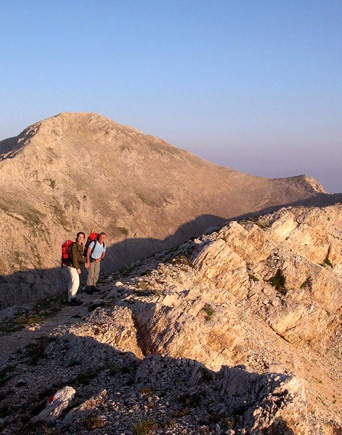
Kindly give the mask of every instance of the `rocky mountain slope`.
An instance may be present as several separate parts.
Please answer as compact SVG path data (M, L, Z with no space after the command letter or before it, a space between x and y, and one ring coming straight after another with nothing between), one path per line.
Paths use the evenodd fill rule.
M4 434L19 433L167 434L338 435L342 434L341 401L342 375L342 204L324 207L287 207L273 213L248 219L233 220L183 244L172 250L161 252L121 272L107 275L97 296L80 295L84 305L77 307L63 306L56 316L38 325L37 319L47 314L51 306L12 307L2 311L0 316L2 329L0 365L1 369L0 422ZM26 329L14 331L19 325L26 325Z
M265 209L308 200L320 205L325 201L336 201L335 195L326 195L319 183L307 176L278 179L256 177L212 164L170 145L166 142L92 113L63 113L57 116L41 121L27 128L18 136L0 142L0 221L2 230L11 246L0 245L1 268L0 289L0 303L3 307L33 298L44 297L55 292L61 280L59 270L61 244L67 239L74 238L76 232L82 230L88 233L93 226L96 231L105 230L108 235L108 254L102 268L109 270L117 270L131 262L161 250L173 247L211 226L225 221L230 218Z

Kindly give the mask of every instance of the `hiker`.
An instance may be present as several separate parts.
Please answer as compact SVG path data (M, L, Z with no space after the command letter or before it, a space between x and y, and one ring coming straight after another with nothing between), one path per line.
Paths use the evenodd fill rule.
M86 265L88 272L86 292L90 294L97 291L96 285L99 277L100 269L100 262L104 259L106 252L106 244L105 246L106 233L102 232L98 234L96 239L89 244L86 254Z
M82 232L78 232L76 237L76 241L72 243L70 250L69 258L67 262L67 266L70 274L70 280L68 286L68 301L69 305L74 306L80 305L83 303L75 299L78 291L80 283L81 265L87 263L83 256L84 249L83 245L85 238L85 234ZM87 265L84 266L87 268Z

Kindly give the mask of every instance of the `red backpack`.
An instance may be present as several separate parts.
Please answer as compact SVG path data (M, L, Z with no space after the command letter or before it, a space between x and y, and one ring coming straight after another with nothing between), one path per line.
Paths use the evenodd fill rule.
M61 262L61 266L63 269L63 265L67 265L68 261L70 257L71 249L73 242L72 240L66 240L62 245L62 251Z
M84 255L85 257L90 243L97 240L98 234L93 232L93 228L92 227L91 233L88 235L87 240L85 244L84 253ZM95 245L94 246L95 248Z
M91 254L92 254L95 248L97 239L99 234L100 233L97 233L93 232L94 228L92 228L91 232L89 235L85 244L84 252L84 256L86 257L87 251L90 243L94 241L95 241L94 245L92 249ZM105 250L105 243L103 243L103 246Z

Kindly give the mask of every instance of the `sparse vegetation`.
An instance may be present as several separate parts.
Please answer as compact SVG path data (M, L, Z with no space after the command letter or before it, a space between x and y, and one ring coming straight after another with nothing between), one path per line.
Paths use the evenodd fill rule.
M203 308L203 310L206 314L205 319L207 322L211 320L213 315L214 315L215 311L215 310L210 304L206 303Z
M142 387L139 391L142 395L146 395L150 396L154 394L155 391L154 390L152 387Z
M142 194L141 193L137 193L136 196L139 198L141 202L150 207L158 207L162 206L164 201L163 200L161 197L156 197L152 198L152 196L145 196Z
M300 289L304 289L304 288L308 287L309 281L308 279L302 283L300 287Z
M205 397L207 396L207 392L204 390L202 390L192 394L184 394L180 396L178 400L180 401L180 403L187 406L196 407L200 406L200 405Z
M267 226L261 222L257 221L256 224L259 228L263 229L267 228Z
M56 180L55 180L51 178L47 178L43 181L47 181L46 182L53 190L56 186Z
M275 275L271 278L270 278L268 282L280 293L286 296L287 290L285 286L286 282L286 278L283 273L280 269L278 269Z
M68 227L70 224L68 220L67 215L64 210L63 210L59 204L52 204L51 207L53 211L52 210L52 215L56 221L58 223L63 227L66 229L68 229Z
M146 281L142 280L137 283L137 287L142 290L148 290L149 288L149 283Z
M46 358L46 354L45 353L46 349L50 343L50 342L54 340L54 338L45 337L41 337L34 342L26 346L26 354L28 358L28 363L32 365L37 365L38 361L41 359Z
M239 310L239 317L240 321L245 321L247 319L248 315L249 314L245 311L241 310L240 312Z
M342 359L342 352L341 352L337 350L334 351L334 356L338 359Z
M96 308L101 307L110 307L111 305L111 303L108 303L105 301L98 300L100 301L95 301L90 303L88 306L88 311L91 312L95 310Z
M258 280L260 279L255 276L255 275L252 274L250 274L248 275L250 280L256 282L260 281Z
M188 270L184 267L188 267L193 268L193 265L191 260L184 255L180 255L176 257L175 257L171 260L171 264L175 266L180 266L181 270L186 271Z
M186 408L183 408L179 410L174 411L171 413L172 417L180 417L185 416L190 414L190 408L188 407L184 407Z
M40 228L45 228L41 220L41 214L36 210L24 210L22 213L22 215L28 223L29 223L35 228L38 230Z
M129 232L129 230L127 228L123 227L117 227L120 232L124 235L127 236Z
M175 419L171 419L169 420L165 422L164 421L163 427L165 428L169 428L171 429L175 427L177 423Z
M0 331L9 333L26 327L30 327L39 324L43 323L47 318L52 316L59 312L62 308L67 302L67 297L65 293L35 302L30 308L30 310L22 313L14 318L12 322L6 322L6 324L0 324Z
M157 429L158 426L155 420L151 419L147 419L149 420L142 420L133 425L134 433L136 435L147 435L152 434L154 429Z
M61 435L61 432L54 428L49 428L47 424L43 424L41 427L41 428L44 432L44 435Z
M104 427L106 424L105 420L93 412L91 412L85 419L84 423L88 429L93 430L95 429Z
M0 333L6 334L10 334L11 333L19 330L22 329L22 326L15 323L15 322L8 321L6 322L1 322L0 325Z
M109 375L115 377L113 376L129 375L133 373L134 373L135 369L133 366L126 365L119 367L121 366L117 366L113 365L109 368Z
M327 257L324 261L324 264L327 265L333 269L334 267L334 266L330 259L328 258Z

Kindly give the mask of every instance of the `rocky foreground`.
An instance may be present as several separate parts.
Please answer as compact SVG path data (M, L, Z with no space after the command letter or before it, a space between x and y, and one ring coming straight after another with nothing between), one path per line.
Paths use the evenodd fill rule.
M0 312L1 327L0 426L3 434L210 434L253 434L337 435L342 433L341 409L342 367L341 319L342 295L342 204L321 208L285 208L275 213L248 220L232 221L170 251L164 251L117 274L106 276L97 295L79 294L84 305L70 308L56 299L50 304L8 308ZM60 311L50 318L51 309Z

